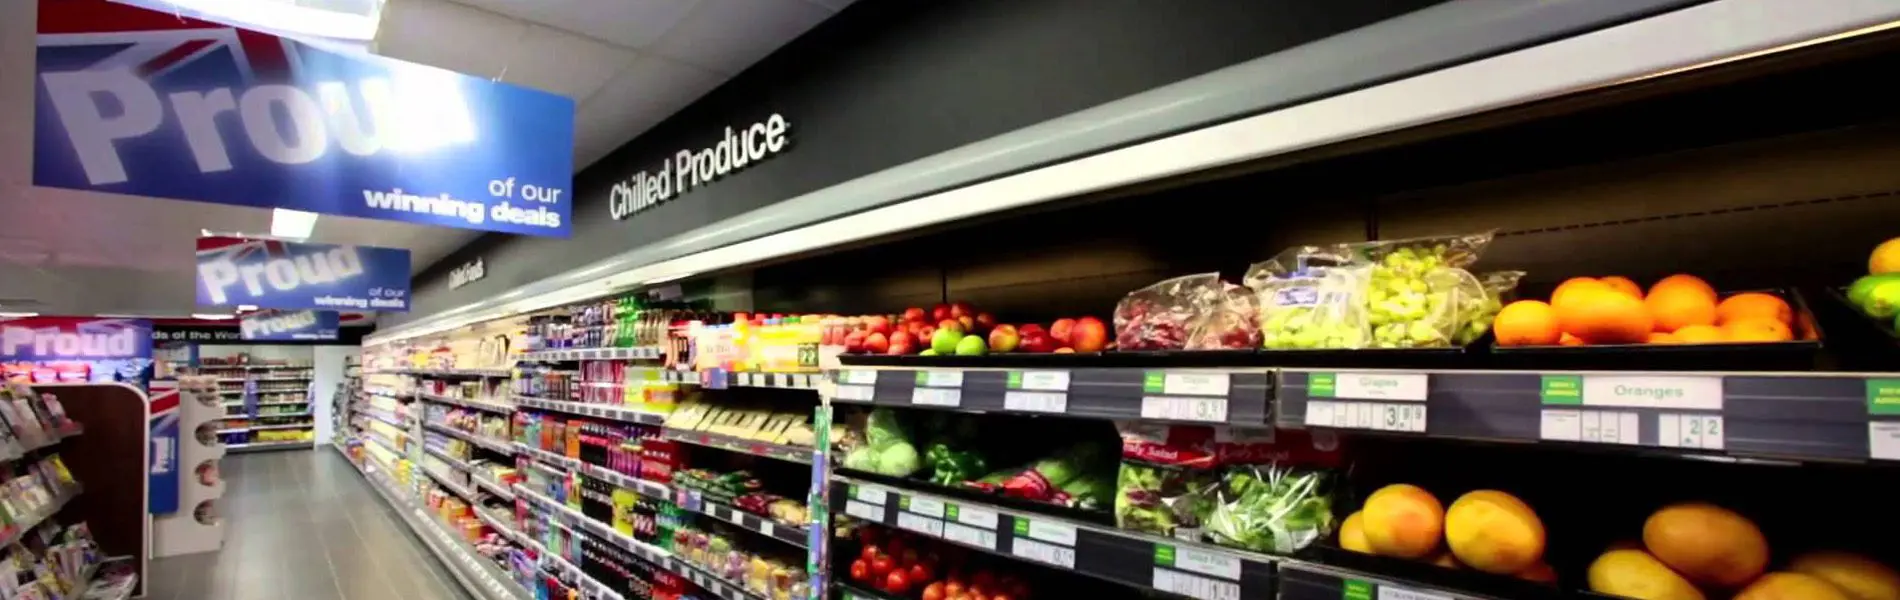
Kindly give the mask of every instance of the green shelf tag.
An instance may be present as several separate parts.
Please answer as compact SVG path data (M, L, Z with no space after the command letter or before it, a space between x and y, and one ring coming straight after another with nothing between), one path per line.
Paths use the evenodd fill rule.
M927 385L928 379L927 371L915 371L914 383L918 386L923 386Z
M1308 397L1323 398L1331 398L1336 396L1336 384L1337 378L1335 373L1310 373L1308 381Z
M1006 376L1006 389L1021 389L1022 385L1022 372L1018 371L1009 371Z
M946 504L945 514L945 518L952 521L957 520L960 514L958 506L953 504Z
M910 508L910 496L900 496L899 501L900 509L907 510Z
M1158 566L1171 567L1175 566L1175 560L1176 550L1174 546L1163 544L1155 544L1154 557L1155 564Z
M1158 394L1165 393L1166 381L1166 373L1162 371L1144 371L1143 387L1144 393Z
M1028 536L1029 532L1029 523L1028 519L1021 517L1013 517L1013 531L1015 535L1022 536Z
M1868 403L1868 412L1872 415L1900 415L1900 379L1867 379L1866 384L1866 391Z
M1370 583L1365 581L1352 579L1344 579L1343 596L1343 600L1372 600L1374 597L1374 586Z
M1546 375L1541 377L1540 396L1542 404L1561 405L1581 405L1583 401L1582 394L1583 389L1581 376L1573 375Z

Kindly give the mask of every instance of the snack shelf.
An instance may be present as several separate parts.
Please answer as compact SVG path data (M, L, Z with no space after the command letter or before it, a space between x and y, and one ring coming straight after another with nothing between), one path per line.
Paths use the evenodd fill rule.
M83 492L83 485L75 481L70 487L58 491L56 496L38 509L30 511L16 519L4 529L0 529L0 547L10 546L21 539L21 536L36 529L41 523L57 514L72 500Z
M564 361L587 360L615 360L619 359L640 360L650 360L662 358L665 354L660 346L639 346L637 347L580 348L546 349L522 353L517 359L525 361Z
M392 374L416 376L437 377L495 378L505 378L512 377L512 369L487 369L476 368L472 369L400 369L380 371L374 374Z
M569 468L577 473L590 477L603 480L619 487L628 489L649 497L669 501L673 500L672 489L665 484L630 476L594 465L579 461L571 462Z
M736 372L716 369L712 370L690 371L669 369L662 372L662 382L697 385L711 389L725 389L735 387L748 387L815 390L824 379L824 373L792 373Z
M243 415L227 415L223 420L250 419L301 417L311 416L312 412L305 412L286 413L264 414L259 414L255 416Z
M453 537L413 498L404 492L383 473L357 465L358 472L369 480L378 493L429 548L466 590L486 600L529 600L533 597L497 566L477 554L465 543Z
M453 481L453 478L425 467L419 470L424 472L440 486L466 501L472 506L479 506L479 496L474 490Z
M725 434L677 429L663 429L663 437L670 440L702 446L805 464L811 464L813 449L805 447L759 442Z
M511 455L516 452L512 442L497 440L477 435L436 423L429 423L425 422L423 426L426 430L446 435L469 442L469 443L482 448L501 453Z
M664 425L667 414L639 410L633 407L575 402L521 395L517 395L513 397L519 406L524 407L647 425Z
M402 419L381 409L370 408L360 412L377 420L395 427L407 429L410 425Z
M611 600L626 600L625 596L609 589L605 585L594 579L583 571L557 554L549 551L537 542L532 544L523 544L528 547L534 549L544 562L543 568L552 565L555 569L580 585L584 593L593 594L595 598L603 598Z
M305 405L310 403L307 401L292 401L288 402L261 402L256 404L256 406L274 406ZM243 407L246 405L242 402L234 403L227 402L220 405L227 408L238 407Z
M277 430L302 429L310 429L316 425L312 424L306 424L268 425L221 429L216 433L236 433L254 431Z
M378 432L372 431L365 431L364 438L373 442L389 454L400 457L406 453L396 448L402 444L396 444L391 440L384 439L382 435Z
M656 566L682 576L719 598L727 600L766 600L765 597L751 593L741 585L708 572L689 562L675 557L665 550L641 542L614 530L611 526L589 518L572 508L555 502L546 496L516 485L516 496L542 508L559 517L567 524L632 553Z
M234 452L259 451L300 448L312 448L315 442L311 440L298 440L296 441L272 442L256 442L240 444L233 444L224 446L224 450Z
M442 395L419 392L415 395L425 400L495 413L504 414L511 414L516 407L497 402L487 402Z
M1126 585L1206 599L1274 598L1274 557L1206 544L1156 537L1110 527L907 490L839 476L841 487L832 493L834 511L867 521L935 538L985 552L1067 570Z
M1261 427L1271 424L1272 372L1260 367L1161 368L993 369L852 367L831 372L824 392L835 401L892 406L1048 415L1100 419L1133 419L1224 424Z
M767 517L738 509L718 502L704 500L701 493L694 490L680 488L675 490L673 501L682 509L712 517L750 531L802 548L807 548L812 542L807 528L790 526L778 523Z
M572 469L580 463L577 459L573 459L563 455L530 446L516 441L517 454L528 456L541 462L566 470Z
M443 451L433 447L425 447L425 452L447 463L451 466L463 472L472 473L475 469L463 459L456 458Z
M498 482L494 482L482 477L477 473L471 473L470 479L477 486L499 497L512 502L516 499L510 486L505 486Z

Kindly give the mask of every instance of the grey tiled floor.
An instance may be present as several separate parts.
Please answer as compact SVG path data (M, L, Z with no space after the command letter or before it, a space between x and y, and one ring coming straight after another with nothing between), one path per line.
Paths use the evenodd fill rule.
M219 552L162 559L151 564L149 600L461 600L471 598L359 473L331 448L230 455L223 459L222 472L227 481L225 500L221 507L226 523L225 547Z

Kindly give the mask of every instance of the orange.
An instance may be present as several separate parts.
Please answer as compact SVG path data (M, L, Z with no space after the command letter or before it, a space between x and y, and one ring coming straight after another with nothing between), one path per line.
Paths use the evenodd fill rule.
M1601 277L1599 281L1617 290L1630 295L1638 299L1644 298L1644 293L1641 287L1632 280L1626 277L1620 276Z
M1368 496L1360 512L1363 534L1371 549L1379 555L1418 559L1433 555L1443 537L1444 527L1444 508L1436 498L1424 489L1409 484L1393 484L1381 488Z
M1728 340L1734 342L1778 342L1794 340L1794 336L1789 326L1778 320L1766 317L1747 317L1727 322L1722 328Z
M1655 290L1643 302L1655 320L1655 331L1673 332L1681 328L1693 325L1714 325L1717 321L1717 306L1711 298L1705 296L1698 290L1681 285Z
M1550 303L1554 306L1559 305L1570 293L1579 289L1590 288L1607 288L1608 285L1599 280L1588 277L1574 277L1563 282L1553 290Z
M1555 306L1560 326L1563 332L1572 334L1590 344L1627 344L1645 342L1654 326L1654 320L1642 301L1604 286L1580 288L1570 292L1561 304Z
M1500 346L1551 345L1558 343L1561 335L1554 309L1546 303L1533 300L1520 300L1503 307L1494 319L1493 331Z
M1692 275L1684 274L1676 274L1664 278L1650 287L1649 294L1653 295L1663 290L1679 288L1693 289L1707 297L1712 304L1718 297L1713 287L1705 281Z
M1646 342L1653 344L1674 344L1681 343L1681 340L1671 333L1657 332L1651 332Z
M1763 317L1775 319L1784 324L1792 324L1793 320L1792 310L1787 302L1772 294L1757 292L1749 292L1735 295L1723 300L1716 308L1718 324L1751 317Z
M1588 344L1584 340L1568 333L1563 333L1560 337L1559 344L1563 346L1583 346Z
M1702 343L1722 343L1728 341L1728 335L1723 329L1710 325L1692 325L1676 330L1673 334L1679 343L1697 344Z

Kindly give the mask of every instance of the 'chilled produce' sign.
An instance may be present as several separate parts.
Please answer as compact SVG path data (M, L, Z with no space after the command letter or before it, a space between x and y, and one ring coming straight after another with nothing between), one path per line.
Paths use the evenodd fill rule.
M574 102L563 96L364 54L333 51L263 33L102 0L41 0L37 41L33 184L43 186L286 209L510 233L562 237L570 235Z
M697 150L683 149L677 152L670 161L663 162L657 172L642 171L612 187L609 200L612 219L621 220L665 202L757 163L790 147L789 122L782 115L774 114L765 120L737 129L726 127L722 139L713 146Z
M299 310L295 311L259 311L244 315L240 321L240 334L244 341L312 341L335 340L339 337L340 317L335 311Z
M218 306L243 305L283 309L355 310L407 312L409 299L410 254L408 250L358 246L298 243L209 236L198 240L197 265L197 303Z

